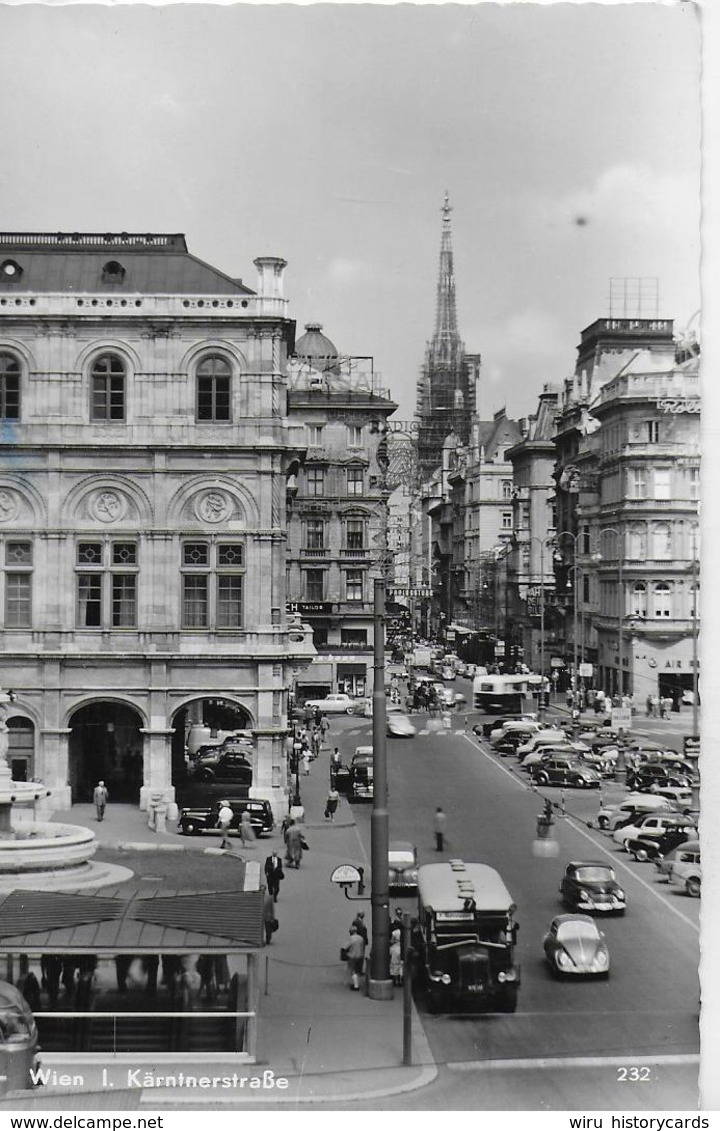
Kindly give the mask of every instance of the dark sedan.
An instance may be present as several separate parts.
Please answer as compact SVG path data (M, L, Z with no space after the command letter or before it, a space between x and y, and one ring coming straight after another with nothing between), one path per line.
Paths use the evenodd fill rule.
M610 956L603 935L592 918L585 915L559 915L552 922L550 928L543 941L544 954L551 970L557 976L585 976L601 978L608 978L610 969Z
M601 776L597 771L574 758L565 756L553 756L542 762L531 766L530 771L533 782L538 785L571 786L581 788L599 788L601 783Z
M626 896L616 878L613 868L609 864L593 861L574 861L567 864L559 890L562 901L567 908L588 913L595 912L607 912L623 915L626 909Z
M273 832L275 824L271 806L267 800L253 799L228 799L227 803L234 813L229 832L237 832L242 814L245 810L249 811L251 824L257 836ZM185 806L181 811L178 824L181 832L187 835L194 835L218 830L218 816L221 805L221 800L209 806Z
M630 789L642 791L649 789L653 786L670 787L689 787L691 783L690 775L669 769L665 765L658 763L645 763L627 771L627 784Z
M242 753L238 751L224 751L213 755L197 759L191 766L190 771L191 777L200 782L227 781L237 785L248 786L252 785L252 762Z

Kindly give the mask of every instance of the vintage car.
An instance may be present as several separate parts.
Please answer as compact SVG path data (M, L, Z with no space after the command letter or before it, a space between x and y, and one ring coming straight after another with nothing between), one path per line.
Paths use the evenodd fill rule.
M617 827L613 833L613 839L623 850L627 850L629 842L639 837L644 837L649 833L660 836L671 829L681 828L688 831L690 835L696 835L696 829L688 822L688 818L683 814L659 812L639 815L628 824Z
M252 764L250 751L250 759L245 755L249 752L220 750L206 756L196 758L189 768L190 777L199 782L226 781L237 785L248 786L252 785Z
M333 714L346 713L351 715L362 712L362 702L353 698L345 693L332 693L321 699L314 699L306 700L304 707L313 710L319 709L323 714Z
M548 932L543 939L543 947L546 960L553 974L560 977L569 976L588 976L608 979L610 968L610 955L603 934L598 928L593 919L585 915L560 915L553 919Z
M373 751L373 746L357 747L351 761L346 794L348 801L372 801L374 796Z
M580 788L599 788L601 783L601 775L594 769L584 764L574 757L563 755L555 755L538 765L534 765L530 769L532 781L538 785L569 786Z
M675 861L685 854L700 851L700 841L696 839L687 839L666 852L661 856L654 858L654 862L655 866L658 871L660 881L668 882Z
M600 808L597 818L597 824L600 829L612 831L617 827L630 821L636 814L661 811L667 812L671 811L671 803L664 798L649 794L631 793L626 795L623 801L604 805Z
M217 825L219 810L224 800L233 811L233 819L230 826L230 833L237 832L242 814L245 810L249 810L251 823L256 835L272 833L275 825L272 809L268 800L252 799L231 798L217 800L208 806L197 805L182 808L178 823L180 832L186 835L195 835L207 832L219 832Z
M627 770L627 783L629 788L637 791L652 790L653 786L674 787L688 788L691 783L691 772L674 769L672 766L657 762L646 762Z
M388 865L388 881L390 889L416 889L418 876L417 851L416 847L409 842L401 841L394 841L389 844Z
M702 874L700 852L700 848L693 850L684 847L673 861L668 873L668 882L672 885L679 886L684 889L687 894L694 897L700 897Z
M394 710L387 713L386 728L387 735L391 737L412 737L417 733L417 729L407 714L401 711Z
M624 914L626 907L626 896L616 878L614 870L609 864L593 861L572 861L567 864L559 889L562 901L566 907L587 913L602 912Z
M639 862L656 859L665 855L679 845L689 840L691 836L695 836L696 828L692 820L688 818L687 823L674 825L665 830L659 829L649 829L644 834L628 839L625 844L626 850Z

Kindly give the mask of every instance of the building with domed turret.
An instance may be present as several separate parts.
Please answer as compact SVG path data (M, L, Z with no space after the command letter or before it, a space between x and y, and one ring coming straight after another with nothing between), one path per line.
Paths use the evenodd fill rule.
M312 626L317 656L311 665L297 673L296 686L300 700L338 690L363 697L372 690L374 580L386 567L388 478L385 422L397 407L379 383L373 371L372 358L341 355L318 322L310 322L297 340L288 370L288 417L292 425L302 426L307 452L296 480L288 510L287 587L290 609Z

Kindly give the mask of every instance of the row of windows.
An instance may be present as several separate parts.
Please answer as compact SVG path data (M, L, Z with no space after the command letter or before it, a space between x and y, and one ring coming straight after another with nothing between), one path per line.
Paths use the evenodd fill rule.
M671 467L657 467L653 468L640 467L628 469L628 476L629 498L636 499L653 499L657 501L669 501L677 495L677 491L673 491L672 471ZM690 498L695 499L699 498L699 488L700 484L699 467L687 469L687 480Z
M327 571L323 569L311 569L304 571L304 599L309 602L324 602L326 598ZM344 570L344 595L343 600L347 602L363 602L365 598L365 580L367 576L365 570L355 569Z
M125 361L118 354L104 353L93 359L89 370L90 390L90 419L95 422L122 422L126 419L128 375ZM229 361L218 355L210 355L198 362L194 370L196 386L195 415L198 422L231 422L231 392L232 370ZM20 416L21 367L17 357L8 353L0 353L0 418L18 420Z
M685 606L684 594L674 586L672 582L659 581L652 583L636 582L630 591L632 615L644 618L648 617L658 619L688 616L692 618L696 615L696 600L699 589L698 585L688 585L689 609L685 613L681 607L681 603ZM617 587L610 582L601 584L601 607L604 614L616 612Z
M307 434L308 446L313 447L323 447L325 440L325 426L321 424L307 424ZM348 448L362 448L364 445L363 426L349 425L346 428L346 438Z
M305 482L304 496L315 498L324 497L328 483L326 468L310 467L305 470L304 476ZM346 468L345 494L350 497L360 497L365 495L365 473L363 468Z
M326 549L327 525L324 519L308 519L305 523L305 549L319 551ZM366 544L365 523L362 519L347 519L344 524L344 548L354 550L363 550Z

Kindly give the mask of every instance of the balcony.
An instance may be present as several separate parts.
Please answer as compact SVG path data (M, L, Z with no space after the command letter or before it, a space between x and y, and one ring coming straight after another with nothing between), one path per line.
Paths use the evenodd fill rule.
M301 548L300 552L301 558L311 558L315 559L319 558L323 559L329 557L329 550L323 547L324 548Z
M362 561L367 559L370 554L370 550L366 548L357 549L353 548L340 548L340 555L341 559L351 560L358 560Z

